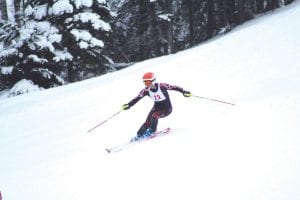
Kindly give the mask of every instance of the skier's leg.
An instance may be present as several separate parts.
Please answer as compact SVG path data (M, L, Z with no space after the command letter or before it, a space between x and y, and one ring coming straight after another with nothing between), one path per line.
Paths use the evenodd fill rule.
M154 133L157 129L158 121L159 118L163 118L167 116L172 112L172 108L170 106L170 108L158 111L153 112L152 116L151 114L150 123L150 127L152 131L153 129Z
M138 138L139 137L143 135L148 128L145 122L140 128L137 133Z
M138 138L139 137L143 135L150 126L151 124L152 116L155 111L155 110L154 106L150 111L145 122L140 128L137 133Z

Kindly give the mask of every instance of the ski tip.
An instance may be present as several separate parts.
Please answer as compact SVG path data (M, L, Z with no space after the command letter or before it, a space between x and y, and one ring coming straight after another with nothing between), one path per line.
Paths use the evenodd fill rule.
M111 149L104 149L108 152L106 153L111 153Z

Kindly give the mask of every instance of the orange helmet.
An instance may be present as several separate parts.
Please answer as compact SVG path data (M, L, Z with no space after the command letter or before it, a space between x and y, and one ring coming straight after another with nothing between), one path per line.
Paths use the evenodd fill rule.
M155 77L154 73L150 72L148 72L144 74L143 77L143 81L146 86L150 86L152 83L153 82L154 82L156 78Z

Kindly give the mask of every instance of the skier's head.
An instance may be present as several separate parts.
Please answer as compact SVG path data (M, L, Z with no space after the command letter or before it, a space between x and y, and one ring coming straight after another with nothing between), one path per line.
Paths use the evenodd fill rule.
M143 81L146 87L149 87L154 84L154 83L156 79L154 73L150 72L148 72L144 74L143 77Z

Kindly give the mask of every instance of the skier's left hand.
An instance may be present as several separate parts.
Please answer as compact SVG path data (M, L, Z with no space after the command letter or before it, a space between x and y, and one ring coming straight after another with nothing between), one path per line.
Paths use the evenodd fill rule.
M122 110L128 110L130 108L129 104L123 104L122 106Z
M184 91L183 94L184 97L191 97L192 96L191 92L187 91Z

